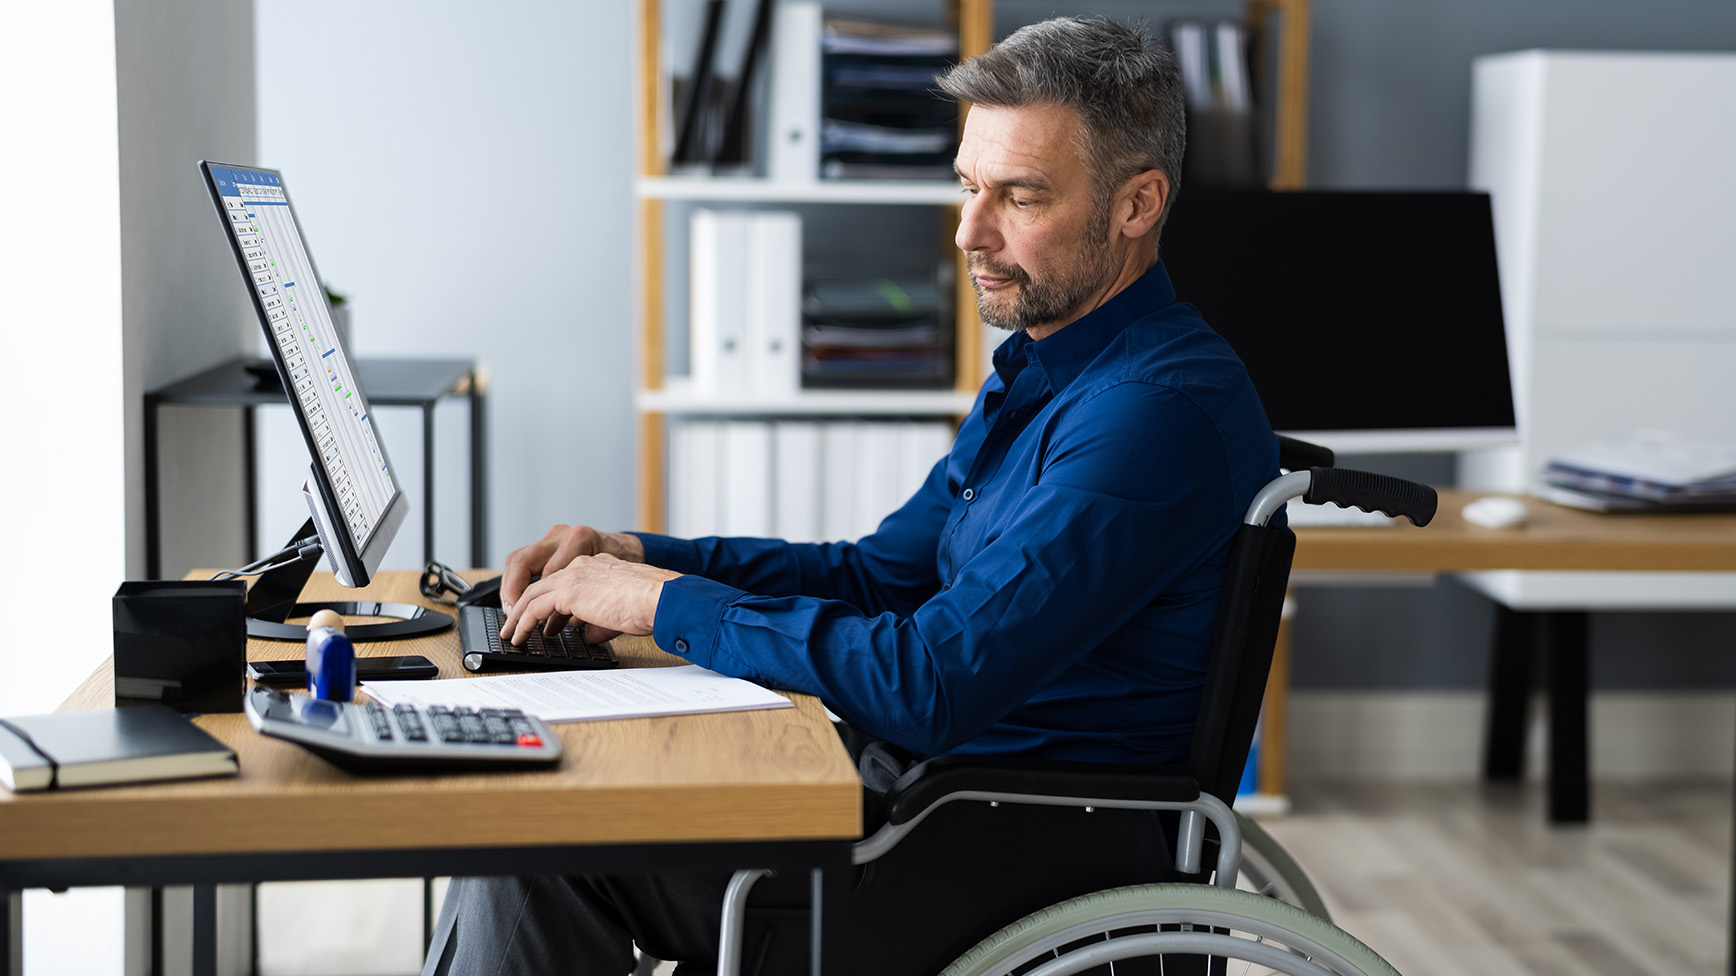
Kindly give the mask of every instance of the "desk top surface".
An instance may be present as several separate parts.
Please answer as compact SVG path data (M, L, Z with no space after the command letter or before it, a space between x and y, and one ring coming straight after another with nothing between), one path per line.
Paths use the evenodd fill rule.
M371 403L384 406L423 406L435 403L445 396L467 392L477 367L473 361L458 359L384 359L360 358L353 360L360 384ZM247 366L268 361L238 357L147 393L147 398L165 404L220 406L255 406L288 402L283 388L274 382L261 385Z
M561 767L551 771L362 777L346 773L294 745L255 734L242 714L203 715L196 722L237 750L240 777L19 796L0 790L0 859L120 855L701 841L851 838L860 833L860 784L852 764L816 699L793 694L796 709L557 724L566 751ZM320 572L303 593L308 600L371 599L422 604L414 573L383 573L365 590L344 590ZM405 641L358 645L361 655L422 654L439 665L441 678L462 677L456 631ZM655 667L685 663L659 650L646 638L618 638L616 647L625 667ZM67 708L105 707L112 703L112 671L106 664L69 698ZM297 643L252 640L249 659L293 659L303 652Z
M1498 570L1607 571L1736 571L1736 514L1609 515L1568 508L1533 498L1524 498L1530 515L1524 528L1488 529L1466 522L1460 513L1465 504L1488 493L1442 489L1437 517L1421 530L1404 523L1396 527L1306 527L1297 530L1296 570L1375 570L1441 572Z

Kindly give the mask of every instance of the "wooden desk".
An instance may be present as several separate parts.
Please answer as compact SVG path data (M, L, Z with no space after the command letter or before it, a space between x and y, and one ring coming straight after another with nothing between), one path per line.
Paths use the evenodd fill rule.
M848 903L849 843L860 835L860 786L854 767L816 699L793 694L794 709L556 725L566 752L560 768L550 771L363 778L351 775L288 743L256 735L241 714L205 715L197 723L237 750L240 777L35 795L0 794L0 896L35 886L210 884L262 880L765 867L814 871L826 905ZM323 572L306 587L308 600L365 599L423 604L413 573L383 573L365 590L344 590ZM360 646L362 654L422 654L439 664L442 678L462 676L455 630L414 640ZM682 663L643 638L622 638L616 646L625 666L656 667ZM65 707L103 707L112 703L112 671L105 666L74 693ZM250 659L293 658L303 653L298 644L249 641ZM844 912L823 912L827 955L842 947ZM0 974L18 946L0 914Z
M1465 504L1488 493L1442 489L1436 519L1421 532L1410 528L1299 528L1294 570L1463 572L1493 570L1617 571L1736 571L1736 515L1606 515L1576 510L1529 498L1525 499L1531 514L1526 527L1514 529L1489 529L1467 523L1459 513Z
M1531 516L1523 528L1489 529L1467 523L1459 513L1466 503L1487 493L1441 490L1437 518L1426 528L1299 528L1294 570L1462 572L1491 570L1693 572L1736 571L1736 515L1602 515L1525 498ZM1589 815L1587 700L1589 682L1584 613L1518 614L1503 608L1491 681L1489 724L1486 740L1485 775L1493 779L1517 780L1522 772L1522 747L1531 682L1530 653L1533 645L1541 647L1548 660L1550 777L1549 790L1550 820L1559 823L1585 822Z

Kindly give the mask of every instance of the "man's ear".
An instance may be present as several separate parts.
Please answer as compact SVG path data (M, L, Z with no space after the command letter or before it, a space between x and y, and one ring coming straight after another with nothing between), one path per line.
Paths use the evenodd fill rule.
M1124 182L1117 196L1115 214L1117 221L1116 230L1128 239L1139 239L1149 234L1159 221L1170 195L1171 187L1168 177L1161 170L1151 169L1135 175Z

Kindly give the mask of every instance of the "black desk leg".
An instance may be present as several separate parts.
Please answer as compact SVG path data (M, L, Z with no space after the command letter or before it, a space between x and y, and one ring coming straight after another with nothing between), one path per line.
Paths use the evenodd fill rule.
M1537 643L1536 614L1520 612L1496 603L1496 625L1489 683L1483 778L1488 781L1518 782L1523 779L1526 738L1533 681L1533 664Z
M432 404L423 406L423 452L424 456L423 487L423 502L424 564L435 561L434 532L434 487L435 483L434 446L434 409Z
M425 956L431 947L435 921L434 885L435 879L431 877L423 877L422 884L423 910L422 914L423 930L422 944Z
M216 887L210 884L195 885L192 890L192 976L216 976L218 935L217 926Z
M849 847L845 845L822 865L811 871L812 886L811 897L814 910L810 912L811 930L811 971L814 976L847 972L851 894L854 886L854 874L849 855Z
M470 522L471 530L470 549L470 564L473 569L488 566L487 497L487 446L486 397L481 388L481 376L473 369L470 378L469 388L470 414L470 493L471 501Z
M160 523L158 417L160 404L156 397L145 395L143 414L144 494L146 562L145 575L146 579L158 579L161 574L161 527Z
M23 976L22 891L0 885L0 976Z
M242 411L242 432L244 465L244 485L246 500L246 514L244 550L247 555L246 562L250 564L258 560L258 468L256 452L255 411L252 406L243 406Z
M1588 641L1589 616L1586 612L1550 612L1543 623L1546 634L1550 730L1549 821L1556 824L1583 823L1589 821L1588 732L1589 657Z
M163 924L164 910L163 886L152 886L150 890L149 907L149 927L151 962L151 973L155 976L165 973L164 950L164 928Z

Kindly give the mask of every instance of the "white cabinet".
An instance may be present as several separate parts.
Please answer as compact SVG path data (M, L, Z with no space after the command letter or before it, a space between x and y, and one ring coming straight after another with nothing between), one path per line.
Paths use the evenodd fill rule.
M1522 491L1553 454L1631 428L1650 426L1736 439L1736 272L1736 183L1728 172L1736 156L1736 55L1527 51L1479 58L1474 65L1470 185L1491 192L1521 444L1515 448L1464 455L1459 480L1469 487ZM1634 576L1631 586L1586 588L1583 600L1561 579L1544 588L1541 574L1479 574L1485 590L1514 606L1681 606L1682 591L1655 576ZM1702 579L1689 606L1736 606L1736 577Z

